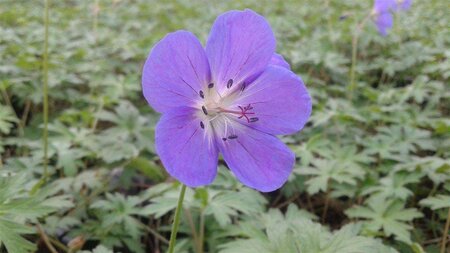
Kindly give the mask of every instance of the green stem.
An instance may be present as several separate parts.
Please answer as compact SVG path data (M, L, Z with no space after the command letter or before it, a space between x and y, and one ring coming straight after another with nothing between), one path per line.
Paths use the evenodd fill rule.
M205 216L203 210L200 214L200 225L199 246L199 253L203 253L204 251L204 243L205 225Z
M355 71L357 60L357 51L359 36L362 29L367 21L370 17L370 15L369 15L357 25L356 30L353 36L352 41L352 50L351 63L350 76L350 80L348 88L349 92L349 99L351 100L353 96L353 91L355 90L356 86L356 76Z
M173 253L176 241L176 237L178 230L180 218L180 214L182 209L182 206L186 189L186 186L183 184L181 189L176 210L175 209L175 214L171 232L170 240L169 245L168 253Z
M44 43L43 66L43 117L44 125L43 134L44 156L43 165L44 171L43 178L45 183L48 178L48 119L48 53L49 21L49 0L45 0L45 7L44 22L45 28Z
M450 208L449 208L446 222L442 239L442 241L440 253L445 253L446 249L447 240L450 224Z
M200 253L199 248L199 242L195 225L194 224L192 215L189 209L184 209L185 213L186 220L188 221L188 224L190 227L193 239L196 253Z

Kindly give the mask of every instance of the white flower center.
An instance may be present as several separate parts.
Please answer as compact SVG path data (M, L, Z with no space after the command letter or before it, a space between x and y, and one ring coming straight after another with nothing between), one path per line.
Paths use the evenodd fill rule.
M199 94L202 99L198 102L198 115L201 121L200 125L205 131L205 135L211 136L216 135L224 141L229 140L236 139L237 137L234 130L240 125L239 121L241 121L249 123L258 121L258 117L255 117L255 113L251 104L245 105L235 105L234 102L244 91L246 87L245 83L239 85L233 84L233 80L231 78L227 83L227 89L221 94L213 83L208 84L203 90L199 91Z

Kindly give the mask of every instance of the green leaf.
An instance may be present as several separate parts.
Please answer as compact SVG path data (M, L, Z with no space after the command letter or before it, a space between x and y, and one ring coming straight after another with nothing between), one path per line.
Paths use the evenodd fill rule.
M24 253L33 252L36 248L34 244L28 241L21 236L21 235L34 233L33 229L27 226L18 224L4 219L0 217L0 245L3 243L9 253Z
M113 251L109 249L102 245L98 245L96 248L91 251L80 251L80 253L113 253Z
M441 194L431 197L429 197L420 201L420 204L424 206L427 206L434 210L436 210L444 208L450 208L450 196L448 195L442 195Z
M400 201L386 199L380 196L371 198L367 202L368 206L356 206L344 211L350 218L360 218L364 220L364 224L367 231L373 233L383 230L384 234L388 236L394 235L397 240L410 244L413 242L410 239L410 231L413 227L406 223L411 221L416 218L420 218L424 215L414 208L403 208L404 204Z
M18 120L10 108L2 105L0 103L0 134L9 134L14 124L18 122Z
M240 226L241 230L247 238L239 239L234 238L233 241L220 245L220 253L243 252L255 253L259 252L276 253L282 252L285 253L318 253L316 252L326 253L398 253L395 250L382 244L380 241L371 238L358 235L362 226L358 224L350 224L333 233L328 231L328 229L303 217L304 218L291 219L286 216L284 218L280 211L272 208L265 216L262 223L257 219L252 222L254 229L258 228L265 230L262 235L258 234L247 228L243 224ZM302 212L298 210L291 209L291 217L293 212ZM263 228L259 227L257 224L263 224Z
M133 159L126 165L127 170L128 169L135 169L140 171L141 172L150 179L155 181L157 182L161 182L165 177L165 176L163 172L163 168L155 164L156 163L143 157L137 157Z

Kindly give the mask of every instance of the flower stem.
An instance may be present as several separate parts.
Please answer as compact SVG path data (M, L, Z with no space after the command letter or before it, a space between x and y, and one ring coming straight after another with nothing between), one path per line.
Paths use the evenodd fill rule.
M200 214L200 227L199 246L199 253L203 253L204 252L203 247L204 249L204 243L205 225L205 216L203 210Z
M351 63L350 76L350 80L348 88L349 92L349 99L352 99L353 95L353 91L355 90L356 86L356 76L355 71L357 59L357 51L359 36L365 24L370 17L370 15L369 15L357 25L355 32L352 38L352 50Z
M168 253L173 253L174 251L175 243L176 241L176 237L178 230L180 218L180 214L182 209L182 206L186 189L186 186L183 184L181 189L176 210L175 209L175 214L171 232L170 240L169 245Z
M45 28L44 41L43 64L43 119L44 123L43 136L44 155L43 162L44 173L43 174L43 181L46 182L48 178L48 119L48 48L49 26L49 0L45 0L45 5L44 22Z
M450 209L449 207L446 223L442 239L442 243L440 253L445 253L446 249L447 240L450 224Z

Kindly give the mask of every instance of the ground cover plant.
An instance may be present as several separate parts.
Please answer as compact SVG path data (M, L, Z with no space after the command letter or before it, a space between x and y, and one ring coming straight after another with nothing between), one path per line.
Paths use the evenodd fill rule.
M149 107L141 93L141 72L151 47L168 33L181 29L193 32L202 42L206 41L211 25L217 16L227 11L249 8L264 16L272 26L277 42L277 50L303 80L312 98L312 115L301 132L280 138L297 155L294 169L284 187L272 192L261 193L243 185L232 175L223 159L219 158L218 175L210 186L186 189L175 252L264 253L299 252L303 253L412 252L448 253L450 205L450 132L448 79L450 75L449 54L448 5L444 0L413 1L409 9L389 10L393 27L380 26L373 14L373 0L318 1L256 1L155 1L141 0L49 1L47 27L44 1L22 1L2 0L0 8L0 252L18 253L35 252L165 252L168 248L171 225L182 185L168 175L155 149L155 127L160 115Z

